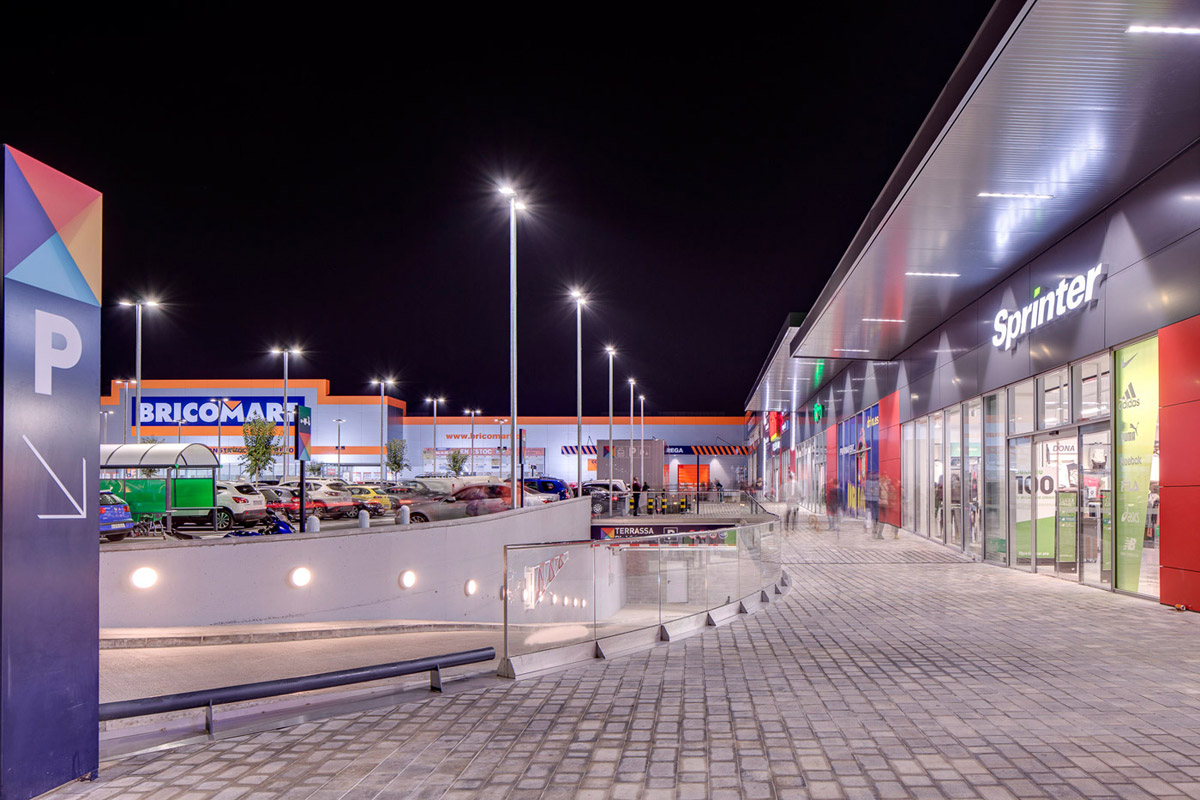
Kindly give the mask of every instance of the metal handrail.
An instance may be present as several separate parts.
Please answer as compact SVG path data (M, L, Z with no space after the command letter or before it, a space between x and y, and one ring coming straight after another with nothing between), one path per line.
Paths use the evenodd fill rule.
M395 677L423 672L430 672L431 690L442 691L440 669L493 660L496 656L493 646L461 652L295 677L152 697L102 703L99 707L99 721L106 721L197 708L208 708L207 727L211 732L211 710L213 705L225 704Z

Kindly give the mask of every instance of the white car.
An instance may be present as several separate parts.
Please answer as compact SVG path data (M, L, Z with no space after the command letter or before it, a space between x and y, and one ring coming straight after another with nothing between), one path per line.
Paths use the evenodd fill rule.
M244 526L248 523L258 522L267 516L265 497L253 485L216 482L216 500L218 508L215 513L215 526L218 531L228 531L236 524Z
M339 479L305 478L306 507L315 507L316 516L323 519L336 518L342 516L355 516L357 512L349 486ZM299 489L299 478L290 477L279 483L282 488Z

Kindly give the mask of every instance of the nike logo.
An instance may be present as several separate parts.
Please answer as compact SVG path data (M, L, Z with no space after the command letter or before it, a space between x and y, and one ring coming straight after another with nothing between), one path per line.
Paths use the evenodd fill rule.
M1137 357L1138 353L1135 353L1126 360L1121 361L1121 368L1127 368L1130 363Z

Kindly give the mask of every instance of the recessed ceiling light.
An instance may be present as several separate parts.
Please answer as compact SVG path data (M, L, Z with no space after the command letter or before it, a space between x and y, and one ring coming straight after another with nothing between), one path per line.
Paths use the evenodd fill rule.
M960 273L944 272L923 272L914 271L910 272L905 272L906 276L935 277L944 277L953 278L960 277Z
M1130 25L1125 32L1130 33L1142 33L1163 34L1186 35L1200 35L1200 27L1155 26L1137 25Z
M896 323L903 323L906 321L902 319L882 318L863 318L862 321L865 322Z
M984 198L1030 199L1050 199L1055 196L1049 194L1033 193L999 192L979 192L977 196Z
M837 348L833 348L834 352L847 352L866 353L870 351L866 349Z

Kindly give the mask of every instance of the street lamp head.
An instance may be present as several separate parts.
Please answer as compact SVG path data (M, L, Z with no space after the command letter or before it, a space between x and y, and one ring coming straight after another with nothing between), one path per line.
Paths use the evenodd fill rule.
M150 307L157 307L159 304L159 302L155 300L147 300L142 302L142 305Z
M522 211L527 210L528 206L522 201L517 201L515 204L515 208Z
M645 399L645 395L639 395L639 400L643 403Z
M631 387L632 387L636 384L636 380L633 378L629 378L628 381Z
M345 423L347 420L343 418L336 418L332 420L332 421L339 425Z
M507 196L511 196L516 194L515 189L510 186L505 185L500 187L498 189L501 194Z
M118 305L125 307L131 307L135 305L132 301L126 300L118 301Z
M609 345L605 347L605 351L610 357L616 355L616 350L614 346Z

